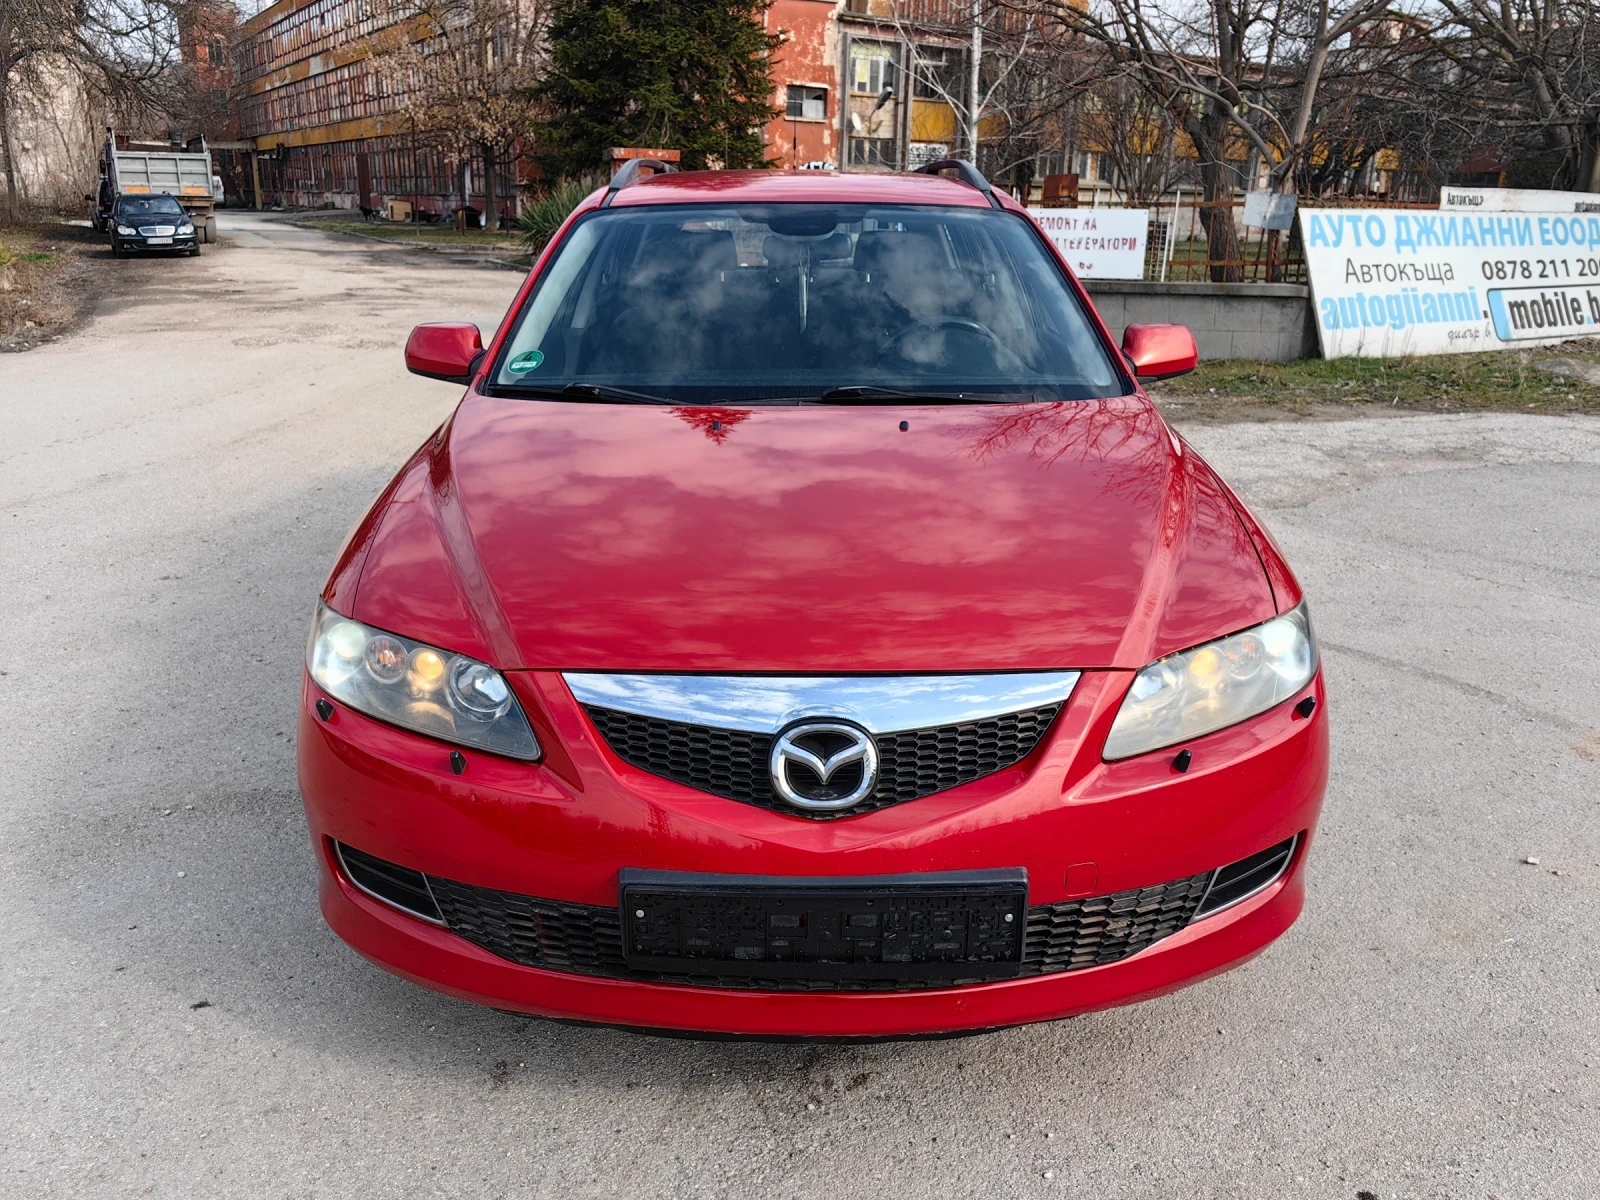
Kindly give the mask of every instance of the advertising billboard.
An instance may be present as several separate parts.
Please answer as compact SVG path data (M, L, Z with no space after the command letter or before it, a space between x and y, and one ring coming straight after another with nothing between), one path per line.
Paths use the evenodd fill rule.
M1565 213L1485 214L1366 208L1362 209L1301 209L1299 216L1320 343L1324 358L1351 356L1383 357L1480 351L1556 342L1600 334L1600 216Z
M1040 225L1081 279L1143 279L1149 217L1149 209L1102 209L1028 208L1029 213Z
M1495 213L1508 212L1531 213L1600 213L1600 193L1509 188L1476 188L1445 186L1441 191L1439 209L1444 210Z

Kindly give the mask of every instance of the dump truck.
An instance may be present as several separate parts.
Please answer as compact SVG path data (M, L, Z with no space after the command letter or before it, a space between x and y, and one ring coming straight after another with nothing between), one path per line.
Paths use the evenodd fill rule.
M190 216L201 242L210 243L216 241L214 209L217 199L211 157L203 137L192 139L183 147L153 142L141 142L115 134L109 127L99 162L100 181L96 195L87 198L95 230L105 234L111 211L120 195L171 195Z

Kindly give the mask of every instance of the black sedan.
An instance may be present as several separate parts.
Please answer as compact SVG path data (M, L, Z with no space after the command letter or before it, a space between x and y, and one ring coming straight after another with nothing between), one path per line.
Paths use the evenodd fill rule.
M117 198L109 222L112 252L114 256L121 257L133 251L184 251L193 257L201 253L201 245L191 218L172 196L163 195L122 195Z

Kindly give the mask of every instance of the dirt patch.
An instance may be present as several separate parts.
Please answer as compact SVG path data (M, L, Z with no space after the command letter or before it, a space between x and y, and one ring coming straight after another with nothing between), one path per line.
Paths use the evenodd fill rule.
M10 288L0 290L0 352L22 352L55 339L72 330L91 313L97 300L104 294L106 283L99 259L107 257L106 241L89 226L45 221L0 227L0 262L7 262L0 272L9 276Z
M381 221L367 221L345 216L308 216L295 218L292 223L301 228L362 238L410 250L430 252L480 264L522 271L530 269L531 261L526 248L515 233L491 233L479 230L457 231L451 224L418 225Z
M1368 416L1477 411L1504 411L1600 415L1600 339L1589 339L1541 349L1389 360L1365 359L1310 360L1281 364L1227 360L1202 363L1196 372L1149 387L1151 397L1175 419L1234 421L1333 419Z

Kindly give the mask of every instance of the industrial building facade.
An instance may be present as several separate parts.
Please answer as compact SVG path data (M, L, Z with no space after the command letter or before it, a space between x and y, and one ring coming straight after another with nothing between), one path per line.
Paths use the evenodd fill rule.
M240 26L232 48L240 134L255 145L252 181L261 205L383 208L389 201L405 200L424 212L445 213L464 204L483 209L482 163L464 170L411 127L395 82L374 66L373 40L394 24L393 10L380 0L280 0ZM776 115L764 131L770 159L778 166L895 170L943 156L953 148L957 120L948 105L915 84L906 56L960 55L960 45L939 34L940 17L962 6L946 0L891 4L889 0L774 0L766 15L767 26L787 36L774 61ZM519 199L517 168L501 163L494 186L501 217L513 216ZM908 34L907 12L919 17L916 35Z
M241 134L255 142L255 181L263 205L379 208L392 199L405 199L423 209L441 213L464 203L482 205L481 166L475 188L471 165L462 176L442 152L419 136L404 113L404 97L374 64L372 38L392 23L391 9L375 0L280 0L241 26L234 49ZM503 163L497 189L503 214L515 203L515 177Z

